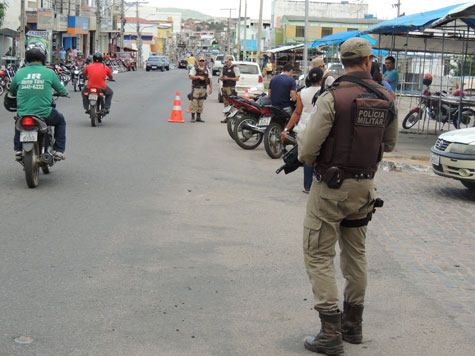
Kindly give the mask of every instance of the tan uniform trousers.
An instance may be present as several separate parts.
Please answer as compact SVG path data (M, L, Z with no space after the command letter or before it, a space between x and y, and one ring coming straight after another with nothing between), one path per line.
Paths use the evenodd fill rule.
M206 95L206 87L202 88L193 88L193 100L191 104L191 107L190 112L193 113L202 113L203 111L203 104L205 100L204 98Z
M226 97L233 95L233 87L224 87L223 85L221 93L224 99L225 96ZM229 105L226 100L222 100L224 101L224 106L227 107Z
M344 292L344 301L356 304L363 304L367 282L367 265L365 251L365 241L367 226L356 228L339 227L342 219L353 220L364 219L373 208L375 194L372 180L368 179L357 180L347 178L339 189L331 189L323 182L318 182L314 179L309 196L304 224L303 246L305 267L311 283L314 295L315 309L319 311L330 311L338 309L338 292L336 283L334 263L336 241L340 245L340 267L346 282Z

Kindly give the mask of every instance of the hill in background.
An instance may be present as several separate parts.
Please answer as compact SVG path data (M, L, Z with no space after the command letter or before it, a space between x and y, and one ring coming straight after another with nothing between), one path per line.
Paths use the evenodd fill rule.
M194 10L178 8L160 8L159 7L160 11L167 12L172 12L181 13L184 20L192 18L192 19L201 20L205 20L212 19L221 20L221 18L217 18L202 13Z

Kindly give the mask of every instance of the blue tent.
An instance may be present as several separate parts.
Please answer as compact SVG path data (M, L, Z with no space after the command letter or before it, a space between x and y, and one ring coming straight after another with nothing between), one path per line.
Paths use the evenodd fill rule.
M361 31L355 30L357 31L350 31L337 33L324 37L313 42L312 47L317 47L321 45L329 45L327 46L337 45L351 38L356 37L361 37L367 39L371 42L371 45L374 45L377 41L371 37L367 35L361 35Z
M411 15L399 17L376 24L362 31L364 33L381 34L404 33L404 32L419 31L429 26L436 21L448 15L453 10L465 4L458 4L431 11L419 13Z

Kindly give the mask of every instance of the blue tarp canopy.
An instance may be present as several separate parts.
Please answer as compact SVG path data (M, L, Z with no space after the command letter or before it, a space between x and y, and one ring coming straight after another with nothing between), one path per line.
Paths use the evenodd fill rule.
M362 33L383 34L390 34L420 31L446 16L453 10L467 4L458 4L431 11L419 13L411 15L399 17L376 24L362 31Z
M356 37L360 37L368 39L373 46L377 41L371 37L367 35L361 35L361 31L356 30L354 31L350 31L337 33L324 37L313 42L312 47L317 47L321 45L329 45L327 46L337 45L351 38Z

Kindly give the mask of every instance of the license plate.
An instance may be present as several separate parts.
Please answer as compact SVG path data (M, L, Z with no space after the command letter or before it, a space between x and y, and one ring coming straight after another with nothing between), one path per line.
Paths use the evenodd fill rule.
M265 118L261 118L258 123L258 126L268 126L270 123L271 117L263 117Z
M37 131L21 131L20 134L20 142L36 142L37 140L37 135L38 135Z
M438 166L440 163L440 156L436 154L432 153L431 152L430 159L430 163L432 163L434 165Z
M153 66L150 68L154 69L157 69L157 66Z
M98 99L98 95L96 94L89 94L89 99L92 100L96 100Z
M227 106L223 111L224 114L228 113L232 108L232 106Z

